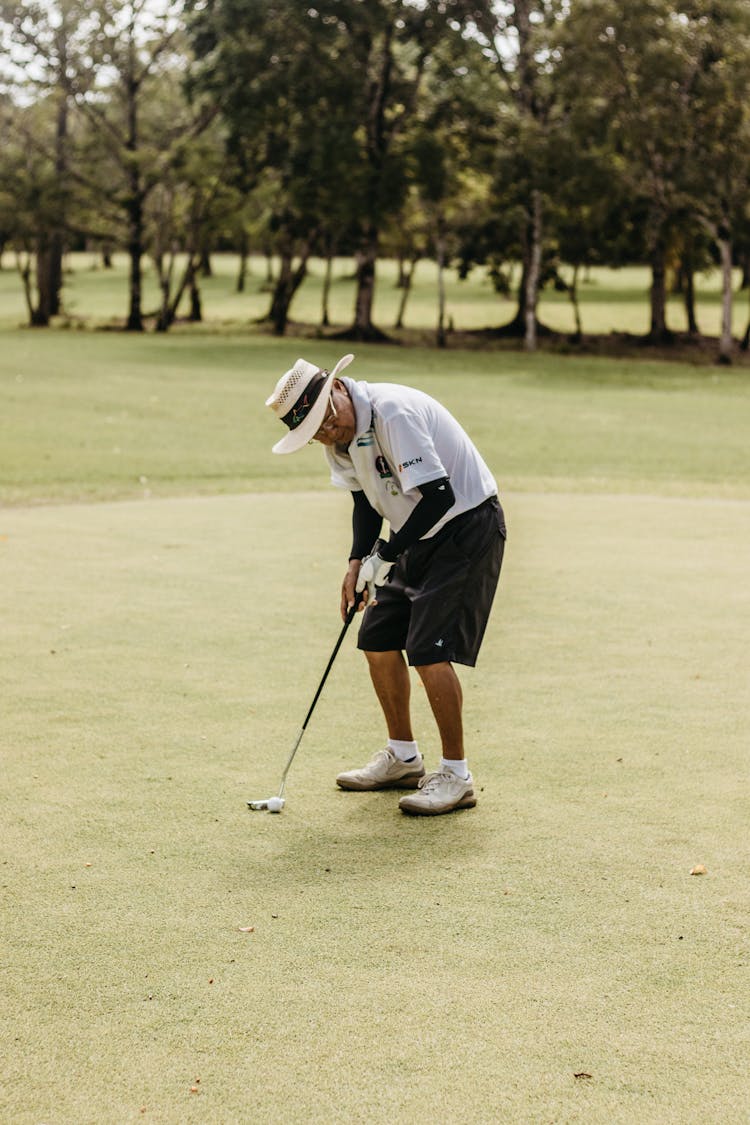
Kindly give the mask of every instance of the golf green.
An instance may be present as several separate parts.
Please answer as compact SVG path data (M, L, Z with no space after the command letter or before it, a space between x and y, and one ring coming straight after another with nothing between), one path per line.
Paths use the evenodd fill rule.
M378 711L351 630L289 775L282 815L248 812L246 799L272 794L339 630L338 589L348 544L349 506L345 495L300 491L5 509L0 514L0 614L2 618L3 898L0 1119L13 1123L425 1121L744 1122L750 1101L747 912L748 675L750 500L608 492L505 492L510 538L495 611L477 670L463 672L470 762L479 792L477 809L446 817L409 820L397 812L397 794L343 794L333 784L338 769L362 763L383 741ZM415 679L416 732L429 765L438 757L431 716Z

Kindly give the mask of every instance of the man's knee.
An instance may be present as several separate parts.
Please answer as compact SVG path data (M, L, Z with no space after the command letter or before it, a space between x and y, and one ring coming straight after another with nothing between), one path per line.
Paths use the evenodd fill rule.
M365 656L368 662L372 666L376 666L389 664L403 659L403 653L399 650L376 651L368 650L363 650Z
M415 669L425 687L428 688L432 685L444 685L457 679L457 677L452 663L448 661L427 664L415 665Z

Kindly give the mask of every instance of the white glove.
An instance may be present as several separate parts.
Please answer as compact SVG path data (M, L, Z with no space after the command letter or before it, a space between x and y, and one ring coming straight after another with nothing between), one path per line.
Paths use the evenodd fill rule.
M357 593L362 593L367 587L368 595L368 604L374 600L377 587L384 584L393 565L393 561L386 561L376 552L363 559L355 588Z

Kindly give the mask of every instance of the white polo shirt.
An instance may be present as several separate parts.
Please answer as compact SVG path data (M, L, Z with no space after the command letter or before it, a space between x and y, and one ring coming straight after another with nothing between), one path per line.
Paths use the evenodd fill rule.
M394 533L401 528L421 499L417 486L445 477L449 478L457 501L447 513L423 538L430 538L448 521L497 494L496 482L472 441L446 408L430 396L416 389L394 384L358 382L346 377L341 380L351 396L356 416L356 434L346 452L326 445L325 453L331 469L331 481L335 486L352 491L363 490L372 507L387 520Z

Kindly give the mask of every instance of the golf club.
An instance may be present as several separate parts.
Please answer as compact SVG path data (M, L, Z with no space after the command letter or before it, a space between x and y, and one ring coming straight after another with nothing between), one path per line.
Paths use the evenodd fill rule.
M349 627L356 613L362 596L358 594L354 603L348 611L341 631L316 692L284 768L277 796L247 802L249 808L256 811L263 810L275 813L280 813L285 803L284 792L287 775L291 765L335 659Z

